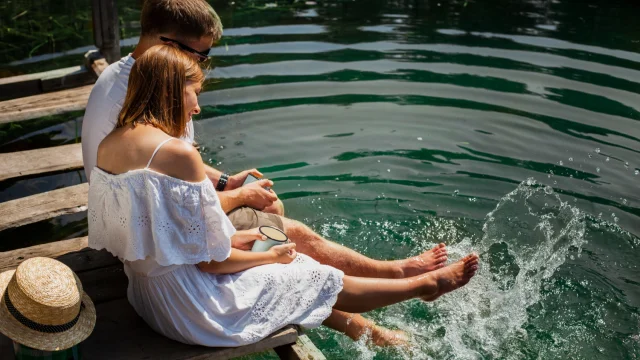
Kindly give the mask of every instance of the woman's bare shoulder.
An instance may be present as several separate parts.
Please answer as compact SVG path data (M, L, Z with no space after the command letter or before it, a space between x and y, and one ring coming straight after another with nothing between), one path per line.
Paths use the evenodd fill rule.
M194 182L200 182L206 178L203 161L200 154L197 149L190 144L177 138L164 144L154 158L151 164L150 168L154 170L185 181Z

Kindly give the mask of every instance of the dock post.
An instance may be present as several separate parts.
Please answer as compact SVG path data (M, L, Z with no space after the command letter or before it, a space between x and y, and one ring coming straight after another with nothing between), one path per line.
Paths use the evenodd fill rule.
M93 28L94 38L95 44L109 64L121 59L120 50L119 22L117 13L116 0L92 0Z

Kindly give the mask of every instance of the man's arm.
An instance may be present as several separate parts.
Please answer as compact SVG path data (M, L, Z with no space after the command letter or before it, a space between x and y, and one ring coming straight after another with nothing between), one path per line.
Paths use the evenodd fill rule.
M222 172L212 167L205 164L205 172L207 177L211 180L214 185L214 188L217 184L219 179L222 173Z
M224 212L227 213L234 209L245 205L240 193L239 188L234 190L224 191L218 191L217 193L220 200L221 206ZM212 167L205 164L205 171L206 175L211 181L215 188L222 173L222 172Z
M235 190L217 192L221 207L224 212L227 213L237 208L245 205L240 193L240 188Z
M227 188L231 188L230 190L220 191L217 192L223 211L227 213L241 206L248 206L260 210L272 205L276 201L278 200L277 196L273 191L265 190L264 187L272 187L274 183L269 180L261 180L244 187L240 187L242 183L249 173L255 173L262 175L257 170L253 169L244 171L231 177L229 181L233 184L227 184ZM215 188L222 173L222 172L205 164L205 171L206 175L212 182Z

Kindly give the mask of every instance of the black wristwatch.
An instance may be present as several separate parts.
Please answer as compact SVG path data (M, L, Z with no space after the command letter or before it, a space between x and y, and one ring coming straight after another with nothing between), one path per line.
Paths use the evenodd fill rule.
M227 173L222 173L217 184L216 189L218 191L223 191L225 188L227 184L229 176Z

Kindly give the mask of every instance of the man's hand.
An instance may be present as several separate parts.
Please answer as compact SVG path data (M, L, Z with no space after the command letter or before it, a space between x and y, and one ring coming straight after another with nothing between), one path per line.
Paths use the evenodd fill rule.
M258 227L253 229L245 230L239 230L231 237L232 247L241 250L251 250L255 241L258 240L263 241L268 238L261 233L260 232Z
M270 188L273 186L273 182L269 180L263 179L244 186L238 189L240 192L240 198L243 205L259 210L262 210L266 207L270 206L279 199L273 191L264 189L265 186Z
M263 174L256 169L249 169L251 170L246 170L234 175L229 177L226 187L225 186L225 191L229 190L233 190L238 188L242 186L246 180L249 174L251 174L259 179L263 177Z

